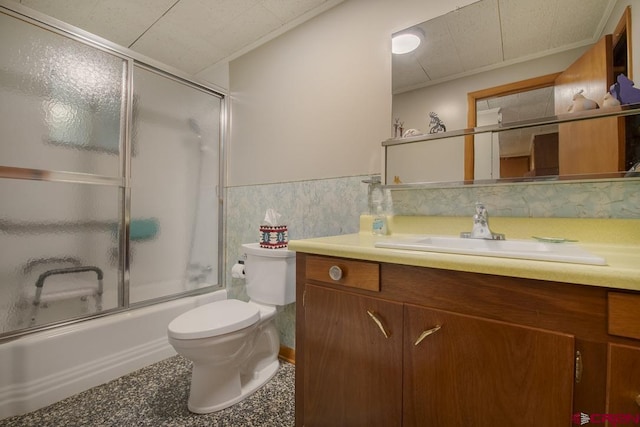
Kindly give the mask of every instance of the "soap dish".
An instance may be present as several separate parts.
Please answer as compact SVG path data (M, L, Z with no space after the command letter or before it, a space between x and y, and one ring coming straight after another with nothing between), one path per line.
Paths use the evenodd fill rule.
M532 236L532 238L541 242L550 243L562 243L573 242L577 242L577 240L573 240L564 238L554 237L544 237Z

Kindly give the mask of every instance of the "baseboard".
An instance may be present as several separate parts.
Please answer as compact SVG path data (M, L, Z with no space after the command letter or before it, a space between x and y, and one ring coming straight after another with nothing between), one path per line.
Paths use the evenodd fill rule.
M295 364L295 349L283 346L280 346L279 354L279 358L285 361L290 363Z
M93 387L107 382L126 374L172 356L176 353L168 344L165 337L135 347L75 366L44 378L32 379L23 382L12 384L8 387L0 388L0 419L33 411Z

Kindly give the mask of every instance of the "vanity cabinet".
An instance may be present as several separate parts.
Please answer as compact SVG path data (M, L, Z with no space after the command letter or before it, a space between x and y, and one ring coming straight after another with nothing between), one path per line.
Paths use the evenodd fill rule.
M614 414L639 414L636 424L640 423L640 347L633 342L632 345L609 343L608 354L607 413ZM612 335L640 340L640 295L636 294L616 292L608 292L608 332Z
M609 302L609 290L597 287L314 255L297 252L296 376L296 426L488 426L507 425L530 426L571 426L577 414L638 413L636 398L640 393L640 340L628 335L636 332L634 321L620 320L615 313L626 313L628 293L623 293L623 307Z
M638 414L638 423L640 420L640 348L630 346L615 344L610 344L609 348L608 385L607 414Z
M305 400L304 426L334 426L361 425L400 426L402 394L402 304L310 285L305 289L306 325L304 347L306 369L304 378Z
M537 420L536 425L565 426L572 407L572 395L574 340L572 336L469 316L462 315L410 305L405 305L404 394L403 426L436 425L446 427L477 425L527 425L527 420ZM424 333L432 330L440 328L420 341ZM554 400L545 397L554 395Z

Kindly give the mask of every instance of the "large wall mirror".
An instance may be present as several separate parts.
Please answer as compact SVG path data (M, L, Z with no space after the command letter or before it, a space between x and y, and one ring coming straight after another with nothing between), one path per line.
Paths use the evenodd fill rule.
M481 0L397 33L416 35L422 43L410 53L393 54L393 116L390 124L391 138L385 141L385 184L432 184L598 178L638 177L633 168L640 160L640 89L631 86L634 68L640 71L640 55L633 55L633 41L640 47L640 33L632 33L632 18L640 15L640 8L630 0ZM615 83L624 87L625 97L609 93Z

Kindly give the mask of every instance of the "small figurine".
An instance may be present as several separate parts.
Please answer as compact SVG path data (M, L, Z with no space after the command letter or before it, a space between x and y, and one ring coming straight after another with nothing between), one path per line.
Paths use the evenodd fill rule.
M446 132L446 127L445 125L437 115L436 113L430 111L429 115L430 119L430 122L429 126L431 126L430 129L429 134L433 134L441 132Z
M622 104L633 104L640 103L640 89L634 88L634 82L627 78L624 74L620 74L617 78L617 83L613 84L610 88L610 92L613 97L618 100Z
M573 96L573 101L572 105L568 107L568 112L576 112L595 109L599 108L598 104L594 101L585 97L582 94L584 90L581 90Z
M422 135L422 133L420 130L416 129L407 129L402 136L404 138L414 136Z
M602 107L605 108L616 107L621 105L619 100L614 97L611 93L607 92L604 97L602 103Z

